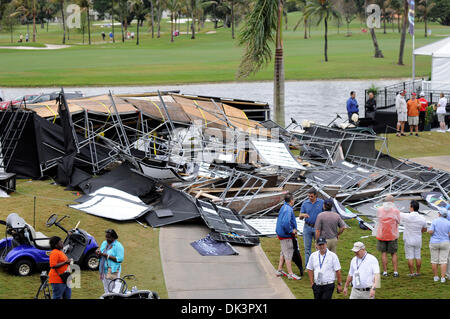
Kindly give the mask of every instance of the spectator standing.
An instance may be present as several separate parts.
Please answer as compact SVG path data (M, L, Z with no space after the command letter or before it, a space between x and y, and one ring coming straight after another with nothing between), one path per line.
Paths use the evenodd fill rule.
M311 251L312 240L315 239L315 223L318 215L323 211L323 207L324 201L318 198L316 189L312 189L308 191L308 199L303 202L301 208L300 213L303 214L298 217L301 219L305 218L303 232L303 236L305 255L305 265L307 265ZM307 215L307 218L303 217Z
M23 37L22 33L20 33L19 40L18 42L21 43L23 42Z
M375 120L376 104L376 100L372 91L369 94L369 98L366 102L365 107L365 114L367 118L372 118L370 119Z
M327 249L327 239L320 237L317 241L317 246L318 250L312 253L310 257L306 268L308 272L308 274L315 299L322 300L332 299L336 278L338 282L338 292L342 292L341 265L336 254Z
M112 229L105 230L105 239L98 250L97 249L97 254L100 258L100 263L99 268L100 278L103 284L105 293L116 292L120 291L120 286L116 287L110 284L113 280L120 277L121 269L122 271L121 264L124 259L124 248L122 244L118 241L118 236L116 232Z
M49 257L49 262L50 270L48 275L48 279L51 286L53 294L52 299L71 299L71 289L62 279L60 275L67 271L71 271L70 270L69 266L72 260L68 258L62 250L64 246L63 242L61 238L57 236L50 237L50 246L52 250Z
M111 42L113 42L113 38L114 36L112 30L109 34L109 38Z
M106 36L104 31L102 31L101 36L102 36L102 40L105 41L105 38Z
M348 117L349 123L357 124L355 122L354 120L353 122L352 115L356 113L359 117L359 108L358 103L356 99L356 93L353 91L351 91L350 94L350 98L348 99L346 104L347 108Z
M282 267L285 263L288 271L288 279L299 280L302 278L293 273L292 268L292 259L294 254L294 250L293 239L297 234L297 224L295 216L293 210L294 200L293 195L289 193L285 195L285 203L281 208L277 219L276 230L277 236L280 241L281 250L278 268L276 274L278 277L283 275Z
M419 101L420 105L419 114L419 131L423 131L424 129L425 121L426 109L428 106L428 102L425 98L425 93L421 91Z
M436 112L440 126L440 130L439 128L438 132L445 132L446 130L445 116L447 103L448 103L447 99L444 95L444 93L441 93L440 96L437 107Z
M447 209L441 208L439 211L439 217L432 222L431 226L427 232L431 235L429 247L430 247L431 259L432 268L434 276L434 281L439 281L438 272L438 265L440 265L441 271L441 283L445 283L446 280L445 277L447 269L447 262L449 254L450 246L449 238L450 234L450 222L447 218Z
M315 224L315 237L317 238L321 237L326 239L328 249L336 254L337 245L339 237L345 229L345 223L337 212L332 211L333 203L331 199L324 200L324 211L318 215Z
M413 135L413 130L415 129L416 134L414 135L418 136L419 114L420 104L418 100L416 98L416 94L414 91L411 95L411 98L407 103L408 122L410 129L410 135Z
M400 213L400 218L404 226L403 238L404 242L405 256L408 262L408 266L410 272L408 276L419 276L421 267L421 257L422 237L422 233L427 231L427 226L425 218L418 213L419 207L419 203L413 199L410 204L410 213ZM414 259L416 266L416 270L414 270Z
M407 104L404 97L405 97L406 91L404 90L397 94L395 104L396 109L397 113L397 124L396 131L397 131L396 135L399 136L405 136L404 131L405 122L407 121Z
M387 253L391 254L394 271L394 277L398 277L398 258L397 254L398 246L398 236L399 238L398 226L400 222L400 212L395 206L393 197L389 194L385 199L382 206L378 209L377 214L378 221L376 234L377 242L377 249L382 253L383 276L388 276L387 267Z
M379 276L380 270L378 261L375 256L372 255L367 252L365 246L362 242L356 242L351 250L355 253L355 257L351 260L349 272L343 291L346 297L348 293L348 285L352 282L352 287L350 299L374 299L377 286L379 286Z
M25 38L27 43L28 41L29 43L29 35L27 32Z

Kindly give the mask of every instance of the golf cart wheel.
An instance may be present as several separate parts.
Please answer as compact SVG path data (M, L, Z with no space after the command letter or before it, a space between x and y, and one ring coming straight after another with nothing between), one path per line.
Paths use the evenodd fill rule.
M26 259L24 259L17 261L14 265L14 273L19 276L26 276L30 275L33 271L34 266L32 262Z
M98 270L99 266L99 259L96 254L95 252L90 252L85 258L84 266L88 269L94 271Z

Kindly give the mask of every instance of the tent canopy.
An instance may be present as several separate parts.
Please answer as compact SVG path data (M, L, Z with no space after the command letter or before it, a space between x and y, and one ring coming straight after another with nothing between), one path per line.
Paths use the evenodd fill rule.
M414 59L416 55L421 55L432 56L432 73L431 71L432 89L435 90L450 90L450 80L448 76L448 72L450 69L450 37L435 42L414 50Z

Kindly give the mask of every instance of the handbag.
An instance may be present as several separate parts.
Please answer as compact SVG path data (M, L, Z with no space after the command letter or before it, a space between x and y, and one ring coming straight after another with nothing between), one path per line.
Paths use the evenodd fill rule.
M106 273L105 278L109 280L113 280L117 278L118 278L118 272L116 272L112 273L112 269L109 264L108 259L107 261L107 275Z
M63 282L63 283L67 285L68 280L69 282L71 281L71 277L72 273L70 271L66 271L61 274L59 274L60 277ZM69 279L70 277L70 281Z

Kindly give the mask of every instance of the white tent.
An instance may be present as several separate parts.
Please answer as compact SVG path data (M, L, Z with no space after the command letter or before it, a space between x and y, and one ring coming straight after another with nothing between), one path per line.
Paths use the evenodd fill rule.
M446 90L450 91L450 37L435 42L416 49L413 51L414 59L416 55L423 55L432 56L431 89L434 90Z

